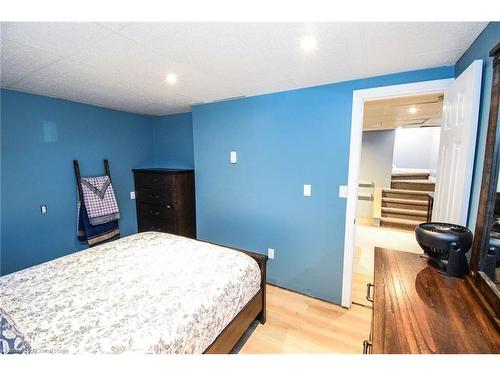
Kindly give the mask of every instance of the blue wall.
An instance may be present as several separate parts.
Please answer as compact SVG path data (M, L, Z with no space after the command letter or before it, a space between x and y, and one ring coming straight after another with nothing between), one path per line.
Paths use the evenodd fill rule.
M345 200L338 198L338 186L347 183L352 91L365 88L453 77L455 68L451 66L370 78L236 100L196 106L191 113L157 117L143 116L34 95L2 90L2 138L1 185L2 273L6 273L61 256L83 247L75 239L75 211L76 193L71 162L73 158L81 159L83 174L102 174L102 158L110 159L114 183L122 213L121 229L124 235L136 232L134 205L127 194L134 189L131 168L151 165L184 168L196 167L198 238L264 253L269 246L275 248L277 257L269 263L269 281L279 285L335 302L340 303L343 257ZM302 184L312 184L312 198L302 196ZM238 165L229 164L229 151L238 150ZM38 208L43 202L49 205L49 214L41 215Z
M270 247L275 249L275 259L269 262L268 280L273 283L337 303L341 300L345 212L346 200L338 197L338 186L347 184L352 100L353 90L382 86L454 77L454 67L450 66L363 79L285 92L197 106L193 108L194 157L196 181L197 227L198 238L263 253ZM238 151L238 164L229 164L229 154L232 149ZM312 197L303 197L303 184L312 184Z
M153 161L153 134L150 117L127 113L58 99L6 90L1 90L1 166L2 170L1 187L1 274L8 273L62 256L84 247L76 239L76 189L72 163L73 159L79 159L83 175L103 174L103 158L109 159L114 186L122 216L120 224L122 234L127 235L137 231L134 201L129 199L129 192L134 190L131 168L151 165ZM41 203L48 204L48 212L45 216L40 213Z
M468 219L468 227L474 231L475 227L478 204L482 178L484 155L488 125L492 79L492 58L489 57L489 52L496 44L500 42L500 22L491 22L483 31L455 65L455 76L460 75L475 59L483 59L483 70L481 94L481 103L478 127L474 168Z
M160 167L183 168L193 168L194 164L193 157L193 144L192 121L191 112L171 115L154 117L152 119L152 125L154 133L154 148L155 164Z

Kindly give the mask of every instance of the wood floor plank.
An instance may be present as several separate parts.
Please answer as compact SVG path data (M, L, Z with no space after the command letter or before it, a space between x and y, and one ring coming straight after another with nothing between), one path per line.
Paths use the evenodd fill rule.
M267 299L268 307L266 324L258 326L241 350L241 354L321 353L362 353L362 341L367 339L369 334L371 318L371 309L355 305L349 310L333 304L274 286L268 284L267 291Z

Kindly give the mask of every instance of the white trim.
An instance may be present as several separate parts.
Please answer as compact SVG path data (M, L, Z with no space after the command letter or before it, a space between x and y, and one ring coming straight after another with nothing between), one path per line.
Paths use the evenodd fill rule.
M349 160L348 185L348 190L345 226L344 251L342 292L341 306L350 308L352 300L352 284L354 260L355 240L355 224L361 151L361 147L363 126L363 116L364 102L368 100L381 99L400 96L406 96L437 92L444 92L445 88L455 80L451 78L438 80L418 82L413 83L373 88L353 91L350 149Z

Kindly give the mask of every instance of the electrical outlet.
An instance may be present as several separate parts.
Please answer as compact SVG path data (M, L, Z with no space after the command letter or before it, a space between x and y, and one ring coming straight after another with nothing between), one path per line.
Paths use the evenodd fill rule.
M48 210L48 209L47 205L43 204L40 207L41 212L42 214L46 214Z
M274 259L274 251L276 251L272 248L268 248L268 255L269 259Z
M135 200L135 191L131 191L133 192L130 192L130 198L131 200Z

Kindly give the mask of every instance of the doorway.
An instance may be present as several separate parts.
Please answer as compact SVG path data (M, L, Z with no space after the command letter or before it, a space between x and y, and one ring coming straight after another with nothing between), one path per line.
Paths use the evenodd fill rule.
M395 97L366 101L363 110L363 125L356 218L356 223L352 302L361 305L370 305L366 299L366 285L373 282L374 256L374 247L383 247L396 250L420 253L422 252L414 238L414 229L419 224L430 220L432 201L435 187L443 109L443 92Z
M455 81L452 79L445 79L441 80L437 80L390 86L353 91L353 104L352 111L349 164L348 189L346 213L343 270L342 295L341 305L350 308L352 301L352 293L354 287L367 287L362 285L358 286L353 286L355 247L355 241L356 227L355 223L358 199L359 181L359 173L363 128L363 117L365 101L375 100L406 96L444 92L449 85Z
M355 251L356 219L359 185L359 176L365 102L418 95L444 93L442 123L439 144L438 164L436 174L434 203L432 211L432 221L438 221L466 225L471 186L481 89L482 60L476 60L455 79L438 80L353 91L353 98L348 180L345 231L342 292L342 306L350 308L352 300L353 276ZM408 181L394 185L408 184ZM407 180L408 175L402 177Z

